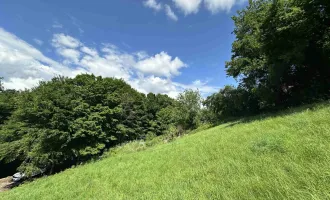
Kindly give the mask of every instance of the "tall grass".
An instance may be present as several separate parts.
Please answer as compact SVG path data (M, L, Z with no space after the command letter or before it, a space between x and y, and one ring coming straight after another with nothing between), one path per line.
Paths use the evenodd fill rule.
M142 143L137 142L128 144L118 149L107 158L97 162L67 170L62 173L26 184L7 192L0 193L0 199L93 199L254 199L330 199L330 105L322 105L312 109L304 109L298 113L291 112L275 116L269 116L265 119L259 118L247 121L225 124L177 139L169 143L163 143L149 147Z

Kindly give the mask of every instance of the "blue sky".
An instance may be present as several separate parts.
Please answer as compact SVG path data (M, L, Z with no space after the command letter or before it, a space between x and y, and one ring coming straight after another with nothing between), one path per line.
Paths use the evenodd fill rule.
M62 75L72 77L80 73L91 73L104 76L122 78L138 90L145 93L149 92L164 93L174 97L185 89L199 89L204 96L217 91L226 84L236 84L234 79L226 77L225 68L225 61L230 60L231 46L235 36L231 34L234 27L231 17L238 9L243 8L247 3L243 0L100 0L96 1L40 0L2 0L0 8L0 76L4 78L4 84L6 88L24 89L33 87L41 80L49 80L55 75Z

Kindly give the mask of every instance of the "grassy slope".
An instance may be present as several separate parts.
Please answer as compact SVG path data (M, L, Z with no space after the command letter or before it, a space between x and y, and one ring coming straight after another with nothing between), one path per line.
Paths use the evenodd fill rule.
M41 179L0 194L0 199L133 199L273 199L330 199L330 106L323 106L319 108L306 110L292 114L273 117L242 123L225 124L178 139L171 143L158 145L143 151L121 154L94 163L68 170L62 173L46 178Z

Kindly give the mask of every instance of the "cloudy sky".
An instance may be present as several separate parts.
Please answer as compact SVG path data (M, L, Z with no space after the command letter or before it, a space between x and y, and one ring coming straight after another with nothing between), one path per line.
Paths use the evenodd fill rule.
M217 91L226 84L236 84L235 80L226 76L225 69L225 61L230 59L231 47L234 37L231 33L234 27L231 17L239 9L246 5L246 0L117 0L77 1L59 0L55 1L47 0L1 0L0 5L0 77L4 77L4 87L10 89L22 89L34 87L42 80L48 80L57 75L72 77L81 73L90 73L107 77L122 78L139 91L145 93L150 92L168 94L173 97L186 89L199 89L204 96Z

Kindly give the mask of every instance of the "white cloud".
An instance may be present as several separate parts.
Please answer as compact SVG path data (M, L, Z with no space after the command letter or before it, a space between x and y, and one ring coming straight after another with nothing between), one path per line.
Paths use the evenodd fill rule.
M58 34L54 34L52 41L52 45L55 47L59 48L63 48L67 47L72 48L76 48L80 46L81 45L80 41L68 35L66 35L62 33Z
M102 52L107 53L117 53L118 51L118 47L112 44L108 43L103 43L102 46L103 44L103 48L101 50Z
M171 19L175 21L178 21L178 17L176 15L172 10L170 6L166 4L165 7L165 12L167 16Z
M140 60L144 59L150 56L146 53L148 52L142 51L138 51L140 52L136 52L135 54L138 58Z
M150 92L155 93L167 94L172 97L174 98L179 94L178 89L172 82L170 79L166 79L158 77L152 75L148 77L144 77L142 74L141 76L137 78L130 81L129 82L132 86L133 87L137 89L138 91L146 94Z
M43 41L40 40L36 38L34 38L33 41L37 44L41 46L42 44L43 46Z
M10 79L4 82L4 87L8 89L12 89L23 90L27 89L32 88L38 85L39 82L43 80L44 79L38 78L34 78L30 77L26 78L18 78L12 77L14 78L8 78Z
M183 11L185 15L196 13L198 12L200 5L202 1L203 0L172 0L175 4L177 8L181 9Z
M147 58L138 62L135 66L138 70L144 73L158 76L162 76L169 77L180 74L179 69L188 66L177 57L175 57L172 61L172 57L165 52L161 52L161 53L155 55L155 56Z
M0 28L0 45L1 49L0 53L3 55L7 54L12 55L19 57L19 56L26 57L32 57L36 58L36 59L46 63L50 63L55 64L56 62L46 57L39 51L29 44L22 40L21 40L14 35L10 33L5 31L4 29ZM9 55L9 57L3 57L3 59L8 59L12 60ZM2 63L1 61L0 64Z
M101 54L95 49L90 48L84 45L77 39L67 35L61 34L54 34L52 42L58 54L64 58L63 63L67 65L73 64L82 68L86 70L87 73L94 73L92 74L108 77L122 78L127 81L131 78L132 73L131 69L136 63L135 55L125 53L120 51L117 46L107 43L103 43L101 47ZM66 47L76 48L77 49L71 49ZM80 47L79 50L76 47Z
M5 31L4 29L0 28L0 77L4 77L4 84L6 88L15 88L17 89L30 88L36 84L41 80L48 80L57 75L63 75L71 77L75 75L77 72L82 70L79 68L73 69L66 67L51 59L45 56L38 50L29 44L10 33Z
M79 62L80 54L80 52L74 49L59 48L57 51L58 54L62 56L70 62L66 62L68 63L72 62L76 64Z
M92 56L98 56L98 53L96 49L89 48L85 46L83 46L80 50L85 53Z
M117 47L111 44L103 44L99 48L101 51L86 46L77 39L67 35L61 34L54 34L52 42L56 51L63 59L64 65L57 62L45 56L38 50L29 44L13 35L0 28L0 77L4 77L4 87L10 89L20 89L31 88L37 85L41 80L49 80L56 75L72 77L82 73L91 73L105 77L109 77L122 78L139 91L145 93L153 92L158 93L167 94L172 97L176 97L181 92L186 89L194 89L198 88L204 94L215 91L215 87L208 86L207 82L197 81L190 84L184 84L172 81L171 77L180 74L180 68L188 66L177 57L173 58L164 51L154 56L149 56L146 52L142 51L130 53L123 52ZM74 49L72 48L80 46Z
M160 11L162 9L162 5L161 3L157 3L156 0L146 0L144 1L143 2L144 6L146 6L146 7L154 9L156 11Z
M182 92L187 89L198 90L204 98L209 95L217 91L221 88L213 86L209 86L207 81L205 82L198 80L195 81L190 84L184 84L176 82L173 82L171 79L167 78L163 78L152 75L147 77L141 75L137 78L129 81L129 84L133 87L137 89L138 91L146 94L150 92L164 94L166 94L173 98L176 98Z
M143 1L144 6L150 8L151 8L158 12L158 11L163 10L164 10L165 14L169 17L169 19L176 21L178 20L178 19L177 15L173 12L170 6L166 4L164 6L160 3L156 3L158 2L155 0L147 0Z
M214 14L220 11L230 11L231 8L237 3L241 3L246 0L204 0L205 5L208 10L212 13Z
M205 8L213 14L215 14L221 11L224 11L229 12L234 5L237 5L242 4L248 0L172 0L173 4L174 2L175 7L182 11L185 15L194 14L198 13L200 7L203 1L204 1ZM156 0L147 0L143 2L146 7L152 8L157 11L164 10L166 15L171 19L175 21L179 20L177 16L174 12L171 7L167 4L164 5L160 3L157 3Z
M96 75L99 75L107 77L123 78L125 80L129 80L131 76L131 71L130 67L135 64L134 56L127 54L120 54L119 52L113 51L111 52L107 52L102 56L93 56L89 55L83 56L84 57L80 60L79 65L88 70L88 72L92 73Z

